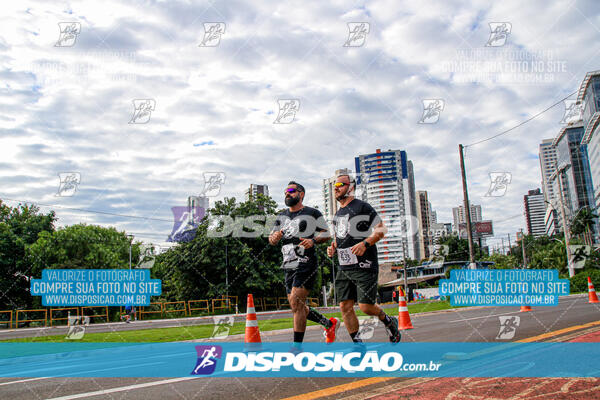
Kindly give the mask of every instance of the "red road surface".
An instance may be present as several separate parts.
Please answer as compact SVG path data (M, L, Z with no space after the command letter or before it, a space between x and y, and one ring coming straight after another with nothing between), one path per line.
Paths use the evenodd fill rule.
M600 399L600 378L440 378L412 386L367 398L374 400L519 400L529 399L542 400L591 400ZM600 342L600 329L598 331L582 335L574 339L569 340L569 342ZM598 365L600 370L600 359Z

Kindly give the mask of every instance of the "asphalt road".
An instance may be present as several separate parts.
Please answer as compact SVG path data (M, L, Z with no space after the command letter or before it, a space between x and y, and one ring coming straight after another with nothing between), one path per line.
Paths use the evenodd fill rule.
M129 323L122 322L102 323L94 323L86 327L86 333L116 332L121 331L179 327L201 325L213 325L215 316L205 316L203 317L194 317L132 321ZM7 340L19 338L60 335L66 335L69 329L66 325L49 327L10 329L0 330L0 340ZM291 318L293 313L289 310L258 312L259 319L278 319ZM246 318L245 314L231 314L227 315L220 315L215 317L223 317L230 316L234 317L234 322L243 322ZM319 307L318 310L323 313L339 312L339 307ZM394 309L398 306L394 304L386 304L381 307L387 309Z
M81 398L104 399L237 399L279 399L300 395L304 398L346 399L358 399L388 392L392 389L398 391L424 384L428 379L394 378L384 380L373 378L366 379L336 378L200 378L193 377L175 378L47 378L0 378L0 398L15 399L72 399ZM600 304L588 304L587 296L577 295L563 298L557 307L538 307L527 313L519 313L519 307L492 307L470 308L422 314L411 316L414 329L403 332L402 342L495 342L500 329L499 316L520 316L520 324L512 341L520 340L547 333L553 341L556 337L552 332L600 320ZM263 333L263 342L285 342L291 340L291 330ZM322 341L322 331L316 327L307 330L305 342ZM386 341L387 337L381 324L370 341ZM338 341L351 341L343 325L338 334ZM238 341L240 337L230 337L224 340ZM568 334L578 333L575 329ZM348 387L352 382L356 387Z

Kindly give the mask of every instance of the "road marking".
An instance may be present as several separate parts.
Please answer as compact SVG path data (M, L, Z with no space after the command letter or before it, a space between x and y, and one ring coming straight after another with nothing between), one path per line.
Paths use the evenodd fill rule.
M514 314L519 315L520 311L513 311L515 312L511 312L499 314L495 314L487 315L476 317L461 319L459 320L449 321L446 323L450 323L461 322L471 320L486 318L488 318L496 316L509 315ZM546 312L550 312L559 311L554 309L553 309L550 309L546 310L536 310L537 313ZM581 303L586 305L588 304L586 303Z
M517 341L523 343L533 342L537 341L560 335L566 333L581 329L584 329L589 327L600 326L600 321L591 322L586 324L574 326L546 333L536 336L524 339Z
M395 379L398 379L398 377L388 377L384 378L370 378L364 379L346 384L339 385L304 394L299 395L286 398L281 400L307 400L316 399L321 397L330 396L347 391L357 389L366 386L384 382Z
M460 322L471 320L486 318L490 318L490 317L506 315L514 314L518 314L519 312L520 311L516 311L512 312L499 314L494 314L477 317L468 318L457 320L452 321L448 321L447 323L451 323Z
M14 381L4 382L0 383L0 386L8 385L13 384L21 383L38 380L45 379L51 379L48 377L36 377L38 378L33 378L20 380Z
M407 381L402 382L398 383L393 383L369 390L368 392L363 392L348 396L339 400L362 400L366 398L372 398L375 396L388 393L392 391L400 390L405 389L412 386L422 384L429 381L435 380L437 378L412 378Z
M393 379L397 379L400 377L395 377L393 378L369 378L357 381L347 384L340 385L308 393L286 398L281 400L311 400L333 395L347 391L356 389ZM600 321L596 321L589 323L570 327L554 331L528 338L516 341L522 343L533 342L570 332L595 326L600 326ZM507 344L498 345L498 349L508 346ZM418 378L412 378L407 382L409 382L413 379L420 379Z
M68 400L91 397L93 396L104 395L112 393L143 388L184 381L194 379L198 379L198 377L185 377L181 378L177 378L165 380L151 382L120 387L110 389L98 390L100 391L82 393L71 395L53 398L47 400Z

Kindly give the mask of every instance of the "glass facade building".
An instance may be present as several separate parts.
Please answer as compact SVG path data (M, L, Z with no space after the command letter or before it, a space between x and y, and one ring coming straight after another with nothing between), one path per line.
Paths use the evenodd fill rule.
M412 162L408 159L405 151L395 150L382 151L378 148L375 153L362 155L355 158L355 165L357 177L357 184L362 188L362 200L366 201L378 212L388 229L388 233L377 245L379 262L384 263L388 262L401 263L404 257L414 259L418 259L420 255L420 249L418 237L418 228L416 195Z

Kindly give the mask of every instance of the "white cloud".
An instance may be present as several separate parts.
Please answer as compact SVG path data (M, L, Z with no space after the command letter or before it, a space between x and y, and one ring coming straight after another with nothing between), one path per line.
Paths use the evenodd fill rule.
M198 194L203 188L203 171L225 171L228 180L220 196L242 197L248 183L267 183L275 200L282 204L282 188L292 178L307 186L308 205L320 205L320 183L337 168L354 167L354 156L380 149L405 149L414 164L417 190L427 190L440 221L451 221L451 209L462 201L457 149L459 143L468 144L509 128L577 89L587 71L598 69L600 14L592 2L441 2L429 6L412 2L375 1L352 9L341 3L203 3L73 2L66 6L29 1L4 6L7 11L0 19L0 59L2 63L0 97L1 196L80 208L171 220L171 206L184 205L188 195ZM471 201L482 204L484 217L499 221L523 212L522 195L540 185L539 161L535 158L539 141L557 134L562 111L557 108L502 138L468 148L466 159ZM514 72L507 83L496 83L488 79L478 84L460 83L448 63L463 61L465 49L486 49L485 60L505 62L507 56L523 51L548 53L567 70L553 73L548 82L522 83L515 80L523 74ZM140 238L163 241L170 232L171 224L56 209L62 225L81 221L111 225L142 234ZM507 45L500 49L483 48L489 36L488 22L507 21L513 25ZM513 180L505 197L485 198L491 171L511 171ZM77 195L67 198L56 197L59 172L80 171L83 178ZM446 106L437 125L417 124L422 112L422 99L443 98ZM73 47L55 47L59 21L80 21L82 30ZM300 99L300 110L293 124L273 124L278 112L277 99ZM127 124L133 115L133 99L155 99L156 107L148 124ZM349 22L369 22L370 32L363 47L345 48ZM204 35L204 22L225 22L226 29L218 47L198 47ZM494 224L497 235L513 233L525 225L523 217ZM510 73L510 65L502 64L501 71ZM211 140L215 145L193 146Z

